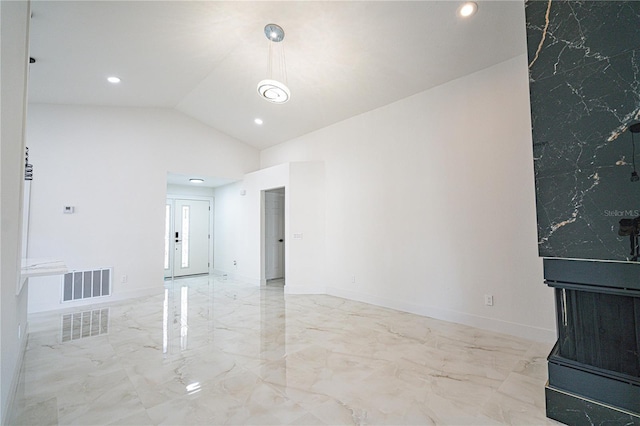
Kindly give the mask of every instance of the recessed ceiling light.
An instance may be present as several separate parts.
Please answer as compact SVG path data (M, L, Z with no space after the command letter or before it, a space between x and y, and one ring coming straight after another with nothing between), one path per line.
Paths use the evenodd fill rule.
M259 118L257 118L254 120L255 124L260 125L264 124L263 123L263 120Z
M189 181L193 183L203 183L204 181L203 179L199 178L190 178Z
M121 79L115 76L111 76L107 78L107 81L113 84L116 84L121 82Z
M473 15L477 12L478 7L477 3L473 2L465 2L458 10L458 14L462 17L469 17Z

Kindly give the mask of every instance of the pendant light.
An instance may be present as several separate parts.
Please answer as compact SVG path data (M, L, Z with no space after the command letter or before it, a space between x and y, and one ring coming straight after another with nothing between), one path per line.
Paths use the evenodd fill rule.
M268 58L268 78L259 82L257 88L259 95L264 99L270 102L278 104L287 102L290 98L290 92L286 84L287 79L285 57L283 44L281 43L284 38L284 31L278 24L267 24L264 29L265 35L269 41ZM274 68L276 68L276 74L274 77ZM280 81L276 77L281 79Z

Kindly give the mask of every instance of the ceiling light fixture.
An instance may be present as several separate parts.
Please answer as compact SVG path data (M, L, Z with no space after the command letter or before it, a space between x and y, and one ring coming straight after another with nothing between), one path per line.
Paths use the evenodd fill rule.
M111 76L107 78L107 81L113 84L116 84L121 82L121 79L118 77L115 76Z
M254 120L255 124L260 125L264 124L263 123L263 120L259 118L257 118Z
M191 178L188 180L192 183L203 183L204 181L203 179L199 178Z
M281 43L284 38L284 31L278 24L267 24L264 29L265 35L269 41L267 79L263 80L258 83L257 89L260 96L270 102L275 103L286 103L290 98L290 91L286 84L287 79L284 47ZM276 64L276 72L281 80L274 79L274 61Z
M465 2L458 10L458 14L462 17L469 17L474 15L477 11L478 7L477 3L473 2Z

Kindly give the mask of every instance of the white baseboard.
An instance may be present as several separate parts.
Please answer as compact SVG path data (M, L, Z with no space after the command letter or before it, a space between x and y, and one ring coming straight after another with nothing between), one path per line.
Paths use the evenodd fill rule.
M327 287L327 294L348 299L362 302L393 309L445 321L457 323L495 332L502 333L530 340L548 343L554 343L557 339L556 331L553 329L547 329L490 318L467 313L430 306L419 305L407 302L394 300L363 293L350 291L332 287Z
M164 293L164 287L150 287L148 288L139 289L132 291L120 292L113 294L110 300L117 301L125 300L139 297L152 296L158 295Z
M23 362L28 340L29 328L29 323L27 322L21 338L18 360L11 381L9 391L9 395L7 399L7 406L2 408L3 417L2 424L9 424L8 421L14 418L15 412L15 402L17 394L20 376L22 370Z
M129 291L114 291L111 295L107 296L96 297L65 302L60 302L56 304L33 305L29 306L29 314L36 314L40 313L53 312L66 309L94 305L120 301L134 298L157 295L163 293L163 287L157 286Z
M291 284L285 281L284 292L287 294L327 294L327 290L325 287L311 286L298 286L294 284Z

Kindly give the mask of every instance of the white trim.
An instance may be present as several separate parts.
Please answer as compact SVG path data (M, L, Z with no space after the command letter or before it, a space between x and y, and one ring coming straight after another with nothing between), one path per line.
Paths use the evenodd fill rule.
M557 341L557 335L555 329L548 329L510 322L493 318L484 317L477 315L431 306L427 306L401 301L384 298L360 292L354 292L333 287L327 287L327 294L348 299L407 312L427 317L445 321L457 323L473 327L506 334L540 342L551 343Z
M190 195L184 195L169 193L167 193L166 196L167 199L183 199L192 200L209 201L213 202L214 198L213 196L211 197L200 196Z
M25 180L23 190L23 208L22 233L22 237L21 258L28 258L28 237L30 206L30 200L31 188L32 180Z
M175 216L175 200L180 199L186 200L209 201L210 214L209 215L209 242L208 271L209 275L214 273L214 233L215 231L214 226L215 222L214 218L215 212L215 197L211 196L211 197L191 195L182 195L174 193L167 193L165 199L165 206L168 200L171 200L171 211ZM174 235L175 230L173 216L172 218L170 228L170 235ZM173 250L169 249L169 262L173 267ZM164 277L167 278L172 278L172 276ZM171 237L169 241L173 241ZM164 275L164 268L163 270L163 277Z
M30 312L29 314L37 314L51 312L63 311L86 306L97 305L95 306L109 304L117 302L141 297L162 295L164 291L164 286L159 288L156 286L130 291L114 293L107 299L103 297L95 298L82 299L71 302L66 302L55 307L42 310L35 310Z
M287 261L286 256L287 250L287 243L286 220L287 216L286 209L286 186L261 191L261 252L261 265L263 265L261 272L261 285L266 285L266 282L271 279L281 279L286 280L286 265ZM283 221L282 235L284 247L282 254L282 277L277 277L269 278L267 272L268 267L267 260L267 254L271 251L267 244L266 234L267 232L267 194L269 193L273 194L277 197L282 197L282 223Z
M300 295L307 294L311 295L320 294L329 294L326 288L313 286L309 286L289 285L285 284L284 290L286 294L302 294Z
M2 412L3 414L3 424L15 418L15 401L16 397L25 354L27 346L29 329L29 324L27 320L23 333L22 331L19 352L19 356L15 367L10 385L9 392L7 399L7 406L3 408Z
M259 278L252 278L232 273L228 273L228 278L248 284L258 286L262 285L261 284L261 279Z

